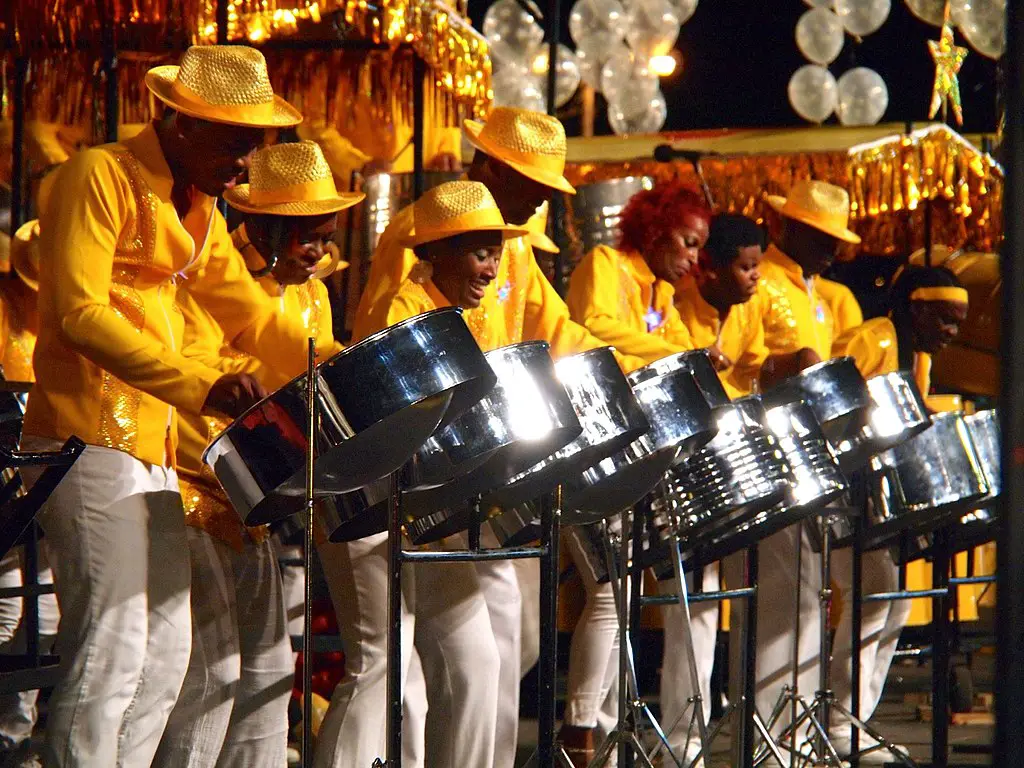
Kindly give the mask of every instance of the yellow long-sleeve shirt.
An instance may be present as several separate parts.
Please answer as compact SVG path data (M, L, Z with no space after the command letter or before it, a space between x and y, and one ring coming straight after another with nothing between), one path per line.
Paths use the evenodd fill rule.
M598 246L585 256L573 271L566 299L571 317L586 328L595 336L623 353L639 358L647 364L672 354L693 349L694 344L674 305L674 288L670 283L656 278L643 257L635 253L625 253L606 246Z
M836 338L832 348L832 357L849 356L853 357L862 376L866 379L874 376L897 371L899 367L897 335L894 325L888 318L881 317L871 319L856 327L850 329Z
M763 310L759 296L755 295L745 303L733 305L723 321L717 309L710 305L702 296L695 280L690 279L684 282L676 291L675 304L696 348L705 348L715 345L734 364L719 374L730 398L750 394L753 383L759 377L760 369L768 355L768 350L765 345L762 318Z
M828 305L833 317L834 325L833 332L836 337L840 336L852 329L862 325L864 321L862 310L852 291L844 284L823 278L817 278L815 288Z
M819 277L805 279L802 268L774 245L770 245L761 266L761 280L758 286L758 298L762 303L765 344L771 354L791 353L804 348L811 348L824 360L830 359L832 343L836 335L836 322L829 302L819 289L821 285L832 282ZM834 299L835 293L828 293Z
M189 211L180 220L171 198L172 178L152 124L129 140L80 152L57 171L59 188L68 192L48 205L41 221L42 264L39 297L40 332L34 359L37 381L25 420L25 433L60 440L75 434L89 444L122 450L145 462L161 465L173 459L177 436L175 408L199 412L220 372L180 354L184 323L175 301L178 284L185 280L238 348L274 359L279 370L299 373L305 366L305 333L297 323L280 317L248 272L241 257L232 246L223 217L215 210L214 199L195 192Z
M226 419L182 411L179 415L179 441L176 452L177 466L187 524L198 527L241 552L246 531L209 467L203 463L202 456L208 445L231 423ZM230 345L221 326L186 289L178 294L178 304L185 318L183 354L224 372L249 373L257 378L269 390L277 389L291 379L271 365ZM304 329L317 340L317 348L329 349L333 342L330 304L326 286L315 278L300 286L281 286L271 277L265 277L258 282L279 313L299 321ZM259 541L265 534L265 528L248 529L248 534Z

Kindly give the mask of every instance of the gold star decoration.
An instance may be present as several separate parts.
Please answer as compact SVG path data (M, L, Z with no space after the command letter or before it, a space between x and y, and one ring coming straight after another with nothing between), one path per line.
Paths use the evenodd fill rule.
M947 103L951 103L957 125L963 125L963 116L958 74L967 55L968 50L955 44L953 29L950 22L950 9L947 1L940 39L936 41L929 40L928 44L936 69L929 115L932 119L942 105L944 116Z

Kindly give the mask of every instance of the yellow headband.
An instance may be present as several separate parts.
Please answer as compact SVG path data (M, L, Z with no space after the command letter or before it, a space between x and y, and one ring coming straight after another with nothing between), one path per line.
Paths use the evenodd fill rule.
M918 288L911 292L910 296L910 300L915 301L942 301L969 304L969 295L967 290L959 287L945 286L939 286L937 287L924 287Z

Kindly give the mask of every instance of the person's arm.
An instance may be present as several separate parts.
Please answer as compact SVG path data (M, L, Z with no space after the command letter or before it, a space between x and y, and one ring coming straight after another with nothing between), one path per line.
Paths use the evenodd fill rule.
M568 304L564 322L570 322L569 315L604 344L613 345L620 354L639 358L647 364L672 354L690 349L693 345L677 343L659 334L633 331L619 317L620 286L617 258L614 252L603 246L597 246L573 271L567 298ZM559 318L553 309L548 310L550 317L541 317L537 307L528 300L527 319L531 319L531 308L538 322L554 325ZM679 328L673 327L675 339L690 338L675 308L671 312ZM538 275L564 311L566 307L537 268ZM537 288L537 293L541 299L547 297L542 288ZM531 300L535 290L531 284Z
M276 310L273 303L248 272L243 258L233 247L222 216L216 211L210 237L210 249L208 261L190 282L189 289L201 306L209 312L221 327L230 345L257 358L287 380L302 373L307 367L308 333L298 319L285 316ZM343 348L332 339L328 342L321 340L317 346L318 357L323 361Z
M187 411L200 412L220 373L173 350L149 334L142 332L110 304L114 258L118 238L129 217L132 193L128 182L117 166L116 160L104 150L82 151L62 166L58 183L70 192L48 206L41 224L41 246L47 255L48 280L44 280L43 291L47 293L52 315L42 321L57 323L57 334L65 345L131 386Z
M263 381L265 377L265 367L256 357L240 352L234 355L224 355L225 341L223 331L211 315L196 302L188 289L178 291L177 302L185 321L182 349L182 355L223 373L234 374L244 373L252 375Z
M860 373L866 379L879 374L893 372L898 369L898 349L895 330L890 321L884 318L875 319L849 330L836 339L832 348L832 357L849 356L853 358Z
M748 309L745 315L747 325L744 329L746 338L743 349L725 376L733 387L749 391L751 383L759 379L763 365L770 355L764 340L764 329L758 313ZM756 297L750 301L757 301Z

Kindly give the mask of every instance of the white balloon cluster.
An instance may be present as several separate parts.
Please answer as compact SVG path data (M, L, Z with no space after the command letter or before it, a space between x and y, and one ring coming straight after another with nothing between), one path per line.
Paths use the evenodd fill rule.
M800 68L792 76L788 86L788 97L795 112L809 122L822 123L835 112L844 126L871 125L880 121L888 105L888 92L884 81L878 73L866 67L856 67L843 74L838 81L827 68L839 55L845 43L846 32L859 38L877 31L887 19L891 9L891 0L804 0L810 9L803 14L797 23L795 35L798 48L811 63Z
M951 22L958 26L965 39L979 53L990 58L999 59L1006 52L1006 22L1007 0L950 0ZM915 16L932 25L939 26L943 25L946 0L905 0L908 7Z

